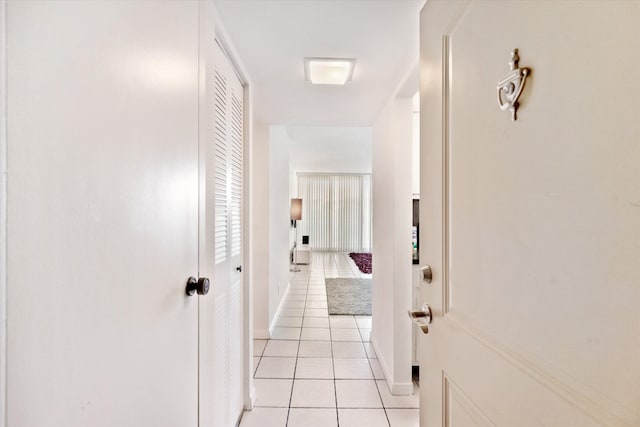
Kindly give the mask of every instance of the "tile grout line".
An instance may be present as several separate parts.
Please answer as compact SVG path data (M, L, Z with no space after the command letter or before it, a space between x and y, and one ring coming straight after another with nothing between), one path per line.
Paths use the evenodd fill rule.
M287 416L285 424L285 427L287 427L289 423L289 419L291 410L291 406L295 384L296 375L297 369L298 358L300 350L301 337L302 331L302 323L300 333L298 339L298 343L292 381L292 385L290 395L289 404L287 410ZM308 293L308 281L306 289L307 291L305 294L305 306L303 310L303 316L302 318L304 323L304 313L306 310L306 300ZM296 273L294 271L293 278L294 283L295 281Z
M335 369L333 353L333 343L330 326L330 318L328 314L328 308L326 308L327 312L327 316L326 317L328 325L329 335L329 339L330 353L332 368L333 377L332 379L334 387L335 410L336 412L336 423L339 423L338 417L337 400L337 396L335 378ZM324 254L321 256L322 262L322 276L323 286L325 290L325 298L326 296L326 286L324 285L326 277L326 258L327 258Z
M385 416L387 420L388 425L391 426L390 420L387 412L387 408L382 397L378 383L378 380L377 380L372 366L371 359L367 358L374 380L374 383L380 399Z
M333 341L331 325L331 319L328 312L328 305L327 308L327 319L329 328L331 356L333 373L334 397L335 398L336 422L337 427L339 427L339 414L338 407L337 388L335 368L335 364L333 348ZM323 265L323 275L325 291L326 296L326 276L324 262ZM327 299L328 302L328 296Z

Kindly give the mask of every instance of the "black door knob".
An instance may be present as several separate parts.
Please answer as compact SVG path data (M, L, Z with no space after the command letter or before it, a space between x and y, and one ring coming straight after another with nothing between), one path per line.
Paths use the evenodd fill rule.
M240 272L241 274L242 270L242 266L238 266L237 268L236 266L236 271Z
M186 287L186 295L193 296L196 292L200 295L205 295L208 293L210 286L210 282L208 278L203 278L197 279L194 277L189 277Z
M197 293L200 295L206 295L209 291L210 286L210 282L208 278L200 278L197 283Z

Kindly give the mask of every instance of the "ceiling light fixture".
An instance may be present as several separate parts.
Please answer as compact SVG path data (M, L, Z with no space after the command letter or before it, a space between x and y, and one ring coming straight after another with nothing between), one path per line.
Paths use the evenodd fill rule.
M313 84L324 84L343 85L351 81L353 74L356 60L347 58L304 58L305 76L305 80L309 81Z

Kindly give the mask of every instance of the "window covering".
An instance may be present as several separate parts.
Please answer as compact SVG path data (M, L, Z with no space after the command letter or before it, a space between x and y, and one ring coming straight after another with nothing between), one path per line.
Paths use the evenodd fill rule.
M298 174L298 197L303 199L302 219L299 223L299 236L308 235L312 249L322 251L348 251L369 252L371 248L372 223L371 214L372 209L371 198L371 175L360 174L346 175Z

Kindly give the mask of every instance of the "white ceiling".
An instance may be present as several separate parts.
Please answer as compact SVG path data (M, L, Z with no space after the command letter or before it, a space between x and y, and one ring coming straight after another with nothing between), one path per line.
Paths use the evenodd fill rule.
M286 126L285 130L291 142L289 150L290 167L293 171L300 172L360 173L371 173L372 161L372 129L368 127L328 127Z
M221 0L216 2L219 12L254 86L254 113L257 120L265 123L283 125L339 126L371 126L380 110L417 59L418 51L418 14L424 0ZM304 80L303 57L341 57L357 59L353 81L346 86L312 85Z

